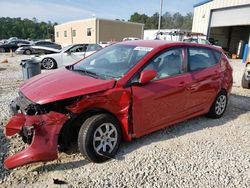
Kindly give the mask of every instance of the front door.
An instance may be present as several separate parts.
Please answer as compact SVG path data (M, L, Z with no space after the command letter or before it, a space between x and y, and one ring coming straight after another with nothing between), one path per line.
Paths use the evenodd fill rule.
M187 94L185 86L191 82L191 78L190 74L187 74L185 70L185 49L181 48L177 48L165 51L161 53L151 60L146 66L143 70L155 69L158 74L156 78L146 85L132 86L133 100L132 110L133 122L133 131L137 136L141 136L148 133L166 126L183 118L183 113L186 109L186 100L187 102L186 94ZM139 76L134 78L132 82L136 82Z
M75 46L74 46L62 54L62 58L63 64L64 66L69 65L75 63L80 60L84 58L85 56L85 50L86 50L84 46L85 45L77 45Z

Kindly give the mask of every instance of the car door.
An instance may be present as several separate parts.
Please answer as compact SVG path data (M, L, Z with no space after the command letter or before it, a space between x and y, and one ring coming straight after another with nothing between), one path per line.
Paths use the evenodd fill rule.
M185 65L185 48L177 48L168 50L161 53L152 59L142 70L146 70L155 69L157 72L157 77L149 83L145 85L132 85L133 101L132 109L133 125L133 130L136 136L141 136L180 120L182 118L184 118L183 113L186 109L186 92L185 85L191 81L190 74L186 74ZM136 82L139 78L139 75L137 75L132 82Z
M75 45L68 50L66 52L62 53L62 61L64 66L75 63L76 62L84 58L85 56L85 46L81 44L79 45Z
M188 95L188 103L187 105L190 110L190 113L195 113L204 112L208 111L221 86L221 71L219 61L219 57L214 54L213 50L208 48L194 47L190 47L188 50L188 71L191 75L192 79L191 83L187 85Z

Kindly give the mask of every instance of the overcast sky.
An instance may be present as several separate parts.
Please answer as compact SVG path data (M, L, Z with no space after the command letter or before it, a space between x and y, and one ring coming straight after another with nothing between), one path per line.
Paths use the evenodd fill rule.
M151 16L156 12L159 12L160 6L160 0L0 0L0 17L13 17L30 18L36 17L40 21L49 21L61 23L74 20L89 18L93 17L93 16L101 18L118 19L123 19L128 20L131 14L135 12L144 13ZM185 14L193 11L193 5L202 1L203 0L163 0L163 14L167 11L172 13L179 12Z

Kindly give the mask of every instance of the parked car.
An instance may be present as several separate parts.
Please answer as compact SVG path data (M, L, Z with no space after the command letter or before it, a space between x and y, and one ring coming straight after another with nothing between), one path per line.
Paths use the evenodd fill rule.
M54 49L61 49L61 45L52 42L46 41L35 41L37 42L32 43L29 45L18 48L16 51L17 54L24 54L28 55L35 54L49 54L57 52L53 50ZM48 47L49 48L44 48L44 47ZM52 51L51 49L52 48Z
M246 62L246 67L244 71L244 73L242 77L242 87L248 89L250 88L250 62L248 62L247 64Z
M128 141L191 118L205 114L212 118L220 118L226 110L228 98L232 87L232 70L227 59L222 50L208 45L159 41L127 41L109 46L82 60L77 63L32 78L21 86L18 98L12 102L12 110L14 115L5 127L5 132L8 137L18 133L22 136L24 141L30 144L28 148L4 160L5 167L9 169L32 162L53 160L57 158L58 145L65 150L71 141L78 141L79 150L88 160L99 163L114 157L122 140Z
M53 69L71 64L76 62L90 55L98 50L102 49L102 47L100 45L96 44L74 44L76 45L71 45L67 46L64 48L58 53L57 53L46 55L36 56L32 59L38 62L41 62L42 68L49 70L49 69Z
M16 40L6 43L0 45L0 52L10 52L11 49L13 52L20 47L25 46L30 44L30 42L29 41L21 40Z

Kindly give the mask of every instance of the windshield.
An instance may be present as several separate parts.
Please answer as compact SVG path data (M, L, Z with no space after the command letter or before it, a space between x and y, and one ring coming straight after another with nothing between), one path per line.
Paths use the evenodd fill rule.
M63 52L67 51L69 49L73 46L75 45L69 45L64 47L59 51Z
M116 44L109 47L105 48L101 50L89 57L70 67L71 70L81 72L85 74L90 73L104 79L119 79L125 74L134 66L147 54L152 50L152 48L135 46L119 44Z

